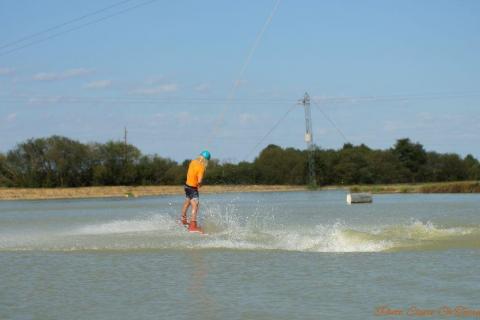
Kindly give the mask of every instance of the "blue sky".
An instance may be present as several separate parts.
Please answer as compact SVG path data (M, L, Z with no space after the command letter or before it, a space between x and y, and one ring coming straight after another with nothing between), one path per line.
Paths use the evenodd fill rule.
M263 137L306 91L316 102L312 106L314 140L321 148L340 148L346 140L323 114L328 116L349 141L355 144L364 143L373 148L389 148L398 138L408 137L423 144L427 150L472 154L479 158L480 102L480 1L451 1L306 1L282 0L248 62L247 58L256 39L275 5L276 0L242 1L192 1L102 0L92 1L23 0L0 1L0 152L6 152L25 139L59 134L85 142L102 142L122 139L124 125L128 128L130 142L147 154L157 154L179 161L194 156L207 147L216 158L226 161L250 160L270 142L286 147L304 148L304 115L301 106L292 110L274 131L254 150ZM104 9L103 11L13 45L8 45L22 38Z

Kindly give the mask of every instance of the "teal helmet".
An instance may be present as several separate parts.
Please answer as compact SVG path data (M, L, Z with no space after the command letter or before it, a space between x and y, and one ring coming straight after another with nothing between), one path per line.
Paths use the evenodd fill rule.
M207 160L210 160L211 156L210 152L206 150L204 151L203 151L199 154L202 156Z

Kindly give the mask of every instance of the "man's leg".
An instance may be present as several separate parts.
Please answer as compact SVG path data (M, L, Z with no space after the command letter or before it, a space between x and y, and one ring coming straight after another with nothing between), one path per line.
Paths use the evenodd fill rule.
M187 219L187 211L190 205L191 201L190 199L186 198L183 205L182 209L182 213L181 220L184 225L188 224Z
M192 210L191 213L191 218L189 226L189 231L192 232L198 232L203 233L203 231L198 227L197 222L197 218L199 206L199 199L197 198L193 198L191 201Z
M192 204L191 217L191 221L197 222L197 215L199 207L199 200L198 198L194 198L190 200L191 206Z

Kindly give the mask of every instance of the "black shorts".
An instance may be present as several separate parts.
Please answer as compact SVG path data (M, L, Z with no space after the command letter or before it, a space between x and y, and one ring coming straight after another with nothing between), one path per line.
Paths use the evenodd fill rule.
M191 199L189 200L195 199L199 200L199 195L198 188L194 188L187 185L184 186L184 187L186 198Z

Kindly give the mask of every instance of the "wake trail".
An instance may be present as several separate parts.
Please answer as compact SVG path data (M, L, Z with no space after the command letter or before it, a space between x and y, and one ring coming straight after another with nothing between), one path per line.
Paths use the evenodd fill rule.
M186 232L180 224L176 215L165 213L156 213L128 219L114 219L107 221L90 222L70 228L66 226L52 231L51 228L28 233L20 230L0 234L0 251L89 251L186 250L204 249L257 251L266 250L274 250L300 252L332 253L349 252L371 252L445 250L457 248L480 248L480 225L462 226L439 226L429 221L423 222L415 220L403 224L383 225L363 225L353 226L341 221L330 223L302 224L296 220L280 223L274 213L256 212L247 215L235 210L221 210L217 208L210 208L204 212L202 224L208 235L202 236Z

